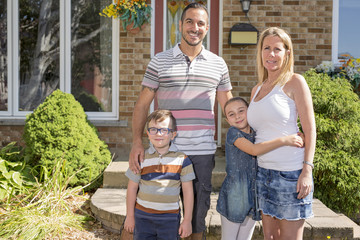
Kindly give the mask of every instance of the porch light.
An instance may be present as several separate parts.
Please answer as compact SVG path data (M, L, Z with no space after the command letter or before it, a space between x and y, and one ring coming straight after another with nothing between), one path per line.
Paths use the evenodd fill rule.
M251 2L251 0L240 0L242 7L243 12L246 14L247 14L250 8Z

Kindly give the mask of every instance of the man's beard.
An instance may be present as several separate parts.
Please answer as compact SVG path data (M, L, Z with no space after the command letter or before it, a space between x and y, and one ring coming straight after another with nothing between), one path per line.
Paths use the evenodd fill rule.
M204 39L200 39L198 42L194 43L189 42L186 38L185 34L183 33L182 32L182 37L187 44L191 46L195 46L199 45L202 41Z

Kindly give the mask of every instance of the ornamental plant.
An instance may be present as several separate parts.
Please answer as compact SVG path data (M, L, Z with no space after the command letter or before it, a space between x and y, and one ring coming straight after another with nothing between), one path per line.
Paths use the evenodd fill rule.
M9 203L1 205L0 222L0 239L24 239L28 240L43 239L63 239L63 236L71 229L83 229L83 224L92 218L88 215L74 199L81 198L80 193L83 193L83 187L79 186L69 189L68 184L71 180L73 176L69 176L64 169L67 169L66 162L64 159L58 162L51 170L44 166L38 166L40 173L41 182L36 179L32 186L28 188L26 193L13 197Z
M352 84L355 91L359 91L360 77L360 58L355 58L351 57L351 58L343 60L342 61L343 63L341 67L339 68L341 69L343 74L345 74L348 78L351 84Z
M360 200L360 104L358 96L354 93L350 84L345 78L332 78L326 74L322 73L317 73L312 69L305 73L304 76L308 84L312 94L317 131L316 152L314 158L314 164L315 166L313 174L315 187L314 195L330 208L336 211L340 211L350 217L352 217L359 212Z
M45 100L33 113L27 116L24 131L24 139L26 144L25 153L25 158L31 166L35 166L39 165L51 168L56 165L58 161L66 160L66 174L69 176L75 175L68 184L71 186L86 185L101 176L103 171L111 161L111 155L106 144L100 139L94 126L87 120L87 116L79 102L76 101L72 94L65 93L59 90L57 90L50 94ZM96 187L100 184L99 180L91 187Z
M108 17L119 18L122 22L123 28L126 30L128 26L133 25L131 29L140 28L146 23L150 23L151 17L151 13L152 9L150 5L146 4L146 0L116 0L115 3L112 3L105 7L100 14L101 16Z
M27 195L29 191L28 189L32 187L34 179L31 173L31 170L24 160L21 153L21 147L16 146L17 143L13 142L0 149L0 204L4 209L6 204L8 204L18 197L18 195Z
M325 73L333 78L341 78L346 80L350 82L353 88L354 92L356 92L360 97L360 58L354 58L347 54L342 55L343 59L339 60L340 64L341 65L335 66L332 61L323 61L322 63L315 67L315 70L319 73Z

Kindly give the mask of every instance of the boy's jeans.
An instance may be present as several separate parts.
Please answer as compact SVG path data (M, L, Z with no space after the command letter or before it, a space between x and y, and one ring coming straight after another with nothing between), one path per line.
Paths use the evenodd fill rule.
M180 239L178 233L179 226L180 222L180 214L153 214L147 213L137 209L135 209L135 221L134 240L176 240Z

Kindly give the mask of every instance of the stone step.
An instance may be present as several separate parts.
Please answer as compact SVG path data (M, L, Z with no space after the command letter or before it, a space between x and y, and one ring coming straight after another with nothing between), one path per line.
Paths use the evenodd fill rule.
M112 161L109 165L104 172L103 187L106 188L127 188L127 184L128 180L125 174L129 166L128 161ZM222 154L217 154L215 158L215 167L212 174L212 181L213 191L219 191L222 183L225 177L225 158Z
M313 209L315 217L305 221L304 240L314 240L327 239L328 235L333 240L348 239L360 240L360 227L343 214L337 214L325 206L322 202L315 198L313 204ZM124 220L126 213L126 189L103 188L99 188L91 198L91 210L98 220L102 222L103 227L114 232L119 232L121 226ZM211 206L206 219L207 229L207 239L210 240L221 239L221 225L220 216L216 210L216 206L218 194L216 193L212 193L211 198ZM256 226L252 240L263 239L261 220Z

